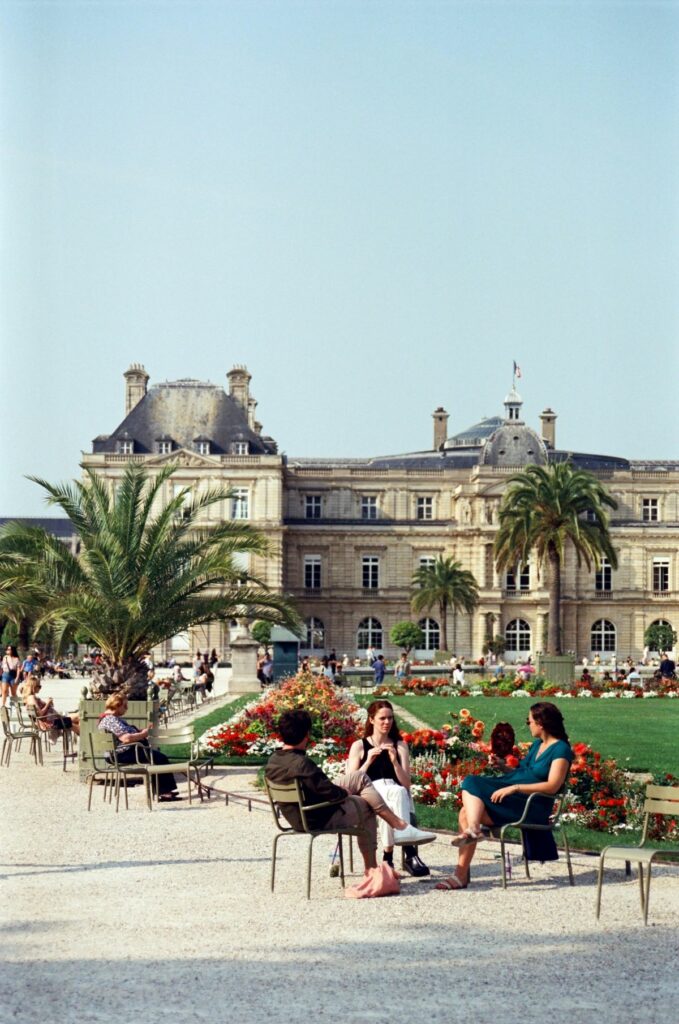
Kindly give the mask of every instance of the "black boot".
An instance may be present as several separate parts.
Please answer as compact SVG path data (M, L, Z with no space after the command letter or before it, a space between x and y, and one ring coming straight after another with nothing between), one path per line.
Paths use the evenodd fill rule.
M383 851L383 861L387 863L390 867L394 868L393 855L393 851Z
M404 866L406 871L413 877L424 877L430 875L430 870L426 864L422 861L418 855L416 846L403 846L404 860Z

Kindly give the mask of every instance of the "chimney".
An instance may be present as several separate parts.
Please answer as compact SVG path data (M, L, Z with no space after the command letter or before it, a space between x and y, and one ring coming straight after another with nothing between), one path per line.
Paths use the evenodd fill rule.
M250 400L249 391L249 384L251 376L244 365L236 365L226 374L229 384L229 395L243 410L248 417Z
M432 415L434 420L434 430L433 447L435 451L441 450L447 438L448 422L449 415L443 407L438 407Z
M127 416L130 412L141 400L146 395L149 376L142 364L137 363L133 363L124 374L125 384L125 415Z
M548 448L555 449L555 422L557 415L548 406L541 414L540 418L541 422L541 435L542 439Z

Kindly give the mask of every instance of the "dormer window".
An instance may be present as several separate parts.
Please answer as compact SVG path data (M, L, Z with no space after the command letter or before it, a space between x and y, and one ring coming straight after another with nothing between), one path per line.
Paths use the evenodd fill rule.
M155 450L157 454L164 455L170 454L174 447L173 439L168 435L161 435L155 439Z
M231 446L231 450L232 454L237 455L245 455L249 454L249 443L246 441L234 441Z
M210 455L211 451L211 444L209 440L197 439L195 442L196 451L202 455Z
M119 440L117 443L117 450L118 454L125 455L132 455L134 452L134 440Z

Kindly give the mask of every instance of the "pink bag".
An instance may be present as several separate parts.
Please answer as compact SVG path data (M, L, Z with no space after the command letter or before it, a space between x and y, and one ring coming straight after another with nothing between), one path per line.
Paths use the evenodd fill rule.
M365 876L361 882L346 889L345 898L357 899L396 895L400 893L400 884L399 877L391 866L383 861L377 867L366 870Z

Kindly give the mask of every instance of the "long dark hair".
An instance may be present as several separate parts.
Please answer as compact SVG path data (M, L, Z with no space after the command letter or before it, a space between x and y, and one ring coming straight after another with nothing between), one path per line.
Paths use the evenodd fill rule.
M560 739L568 742L568 736L565 729L563 717L561 712L557 706L550 702L538 702L529 707L534 721L544 729L548 734L556 739Z
M366 711L368 716L364 731L364 738L370 737L373 733L373 724L372 720L380 709L388 709L394 711L392 704L387 700L376 700L371 703ZM396 744L402 739L401 734L394 717L392 721L392 725L388 735L391 740Z

